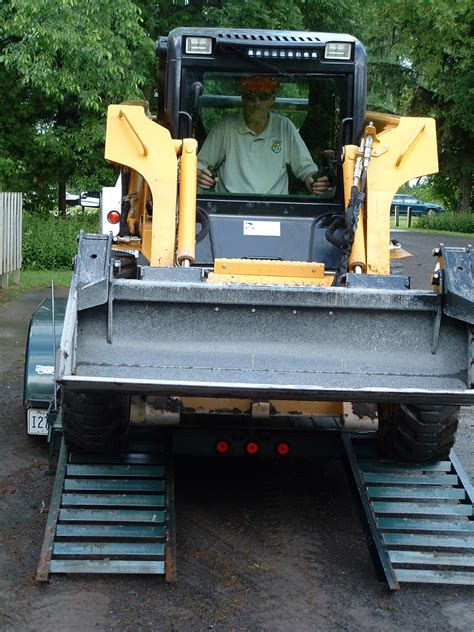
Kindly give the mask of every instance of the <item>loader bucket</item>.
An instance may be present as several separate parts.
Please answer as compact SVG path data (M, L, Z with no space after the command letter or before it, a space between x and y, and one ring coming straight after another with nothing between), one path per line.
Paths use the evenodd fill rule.
M465 404L474 402L470 373L471 333L469 323L442 314L439 294L429 291L408 290L393 283L393 289L280 286L223 285L207 283L199 269L143 268L141 279L113 279L105 286L106 279L88 284L73 283L64 330L59 382L75 392L112 391L190 396L226 396L265 399L425 403L435 402Z

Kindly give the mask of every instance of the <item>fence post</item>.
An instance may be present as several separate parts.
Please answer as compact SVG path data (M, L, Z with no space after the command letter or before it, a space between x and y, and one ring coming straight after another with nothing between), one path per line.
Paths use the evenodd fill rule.
M395 208L394 212L395 218L395 226L398 227L399 225L399 206L396 205Z
M9 273L13 271L13 281L16 285L20 283L20 272L22 260L22 193L16 193L0 192L0 276L2 289L8 289Z
M412 208L413 207L409 206L407 208L407 228L409 228L411 227L412 219Z

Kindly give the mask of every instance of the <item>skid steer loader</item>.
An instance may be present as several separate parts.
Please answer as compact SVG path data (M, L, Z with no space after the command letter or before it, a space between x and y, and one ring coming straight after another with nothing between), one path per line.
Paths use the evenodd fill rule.
M105 158L119 168L119 180L102 198L105 234L81 234L55 372L66 446L77 452L121 451L133 424L159 427L169 434L174 453L276 456L304 452L309 434L323 417L343 418L348 405L367 404L378 412L378 450L388 458L423 463L446 457L454 441L460 405L473 404L474 257L471 249L438 247L431 290L411 290L408 276L390 274L390 204L399 187L411 178L437 171L436 131L433 119L394 116L366 111L366 53L360 42L348 35L304 32L179 28L158 41L159 72L158 115L154 121L144 103L110 105L108 112ZM290 171L288 194L272 195L196 189L197 155L212 126L225 114L239 111L242 77L273 77L279 84L274 110L291 119L330 186L322 195L310 194ZM210 166L219 177L225 158ZM126 250L140 251L138 259Z

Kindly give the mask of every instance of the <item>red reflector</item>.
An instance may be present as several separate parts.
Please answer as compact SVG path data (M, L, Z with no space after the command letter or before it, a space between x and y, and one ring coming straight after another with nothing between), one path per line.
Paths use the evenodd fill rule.
M246 446L246 450L249 455L254 455L258 453L260 449L260 447L258 443L253 441L249 441Z
M276 450L279 455L284 456L288 455L290 451L290 447L288 443L284 442L281 442L277 444Z
M229 450L230 446L228 442L224 440L221 440L216 443L216 451L221 454L226 454Z
M115 224L119 222L120 222L120 213L117 211L113 210L108 213L107 218L110 223Z

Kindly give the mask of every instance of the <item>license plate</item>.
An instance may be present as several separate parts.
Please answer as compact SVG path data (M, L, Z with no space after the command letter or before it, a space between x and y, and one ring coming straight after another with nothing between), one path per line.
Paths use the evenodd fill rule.
M27 420L28 430L28 434L35 435L48 435L47 413L47 409L37 409L29 408L28 411Z

